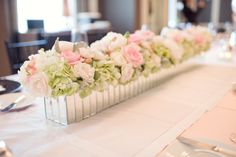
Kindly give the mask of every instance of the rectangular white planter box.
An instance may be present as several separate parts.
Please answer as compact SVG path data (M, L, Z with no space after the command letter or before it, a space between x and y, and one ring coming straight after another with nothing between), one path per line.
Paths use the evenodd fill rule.
M141 76L136 80L129 83L125 85L119 85L115 86L109 85L109 87L105 90L103 92L93 91L92 94L83 99L78 95L80 94L75 94L71 96L63 96L55 98L44 98L45 112L46 118L53 121L61 124L66 125L77 122L92 116L112 106L128 99L146 91L147 90L154 87L159 84L159 80L168 78L168 75L174 74L176 72L176 67L172 67L167 69L163 69L157 73L151 74L147 77Z

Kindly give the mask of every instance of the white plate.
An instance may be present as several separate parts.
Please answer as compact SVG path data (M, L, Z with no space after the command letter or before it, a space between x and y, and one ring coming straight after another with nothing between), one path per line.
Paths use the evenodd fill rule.
M177 140L166 150L165 149L165 153L160 157L229 157L224 155L223 155L219 153L215 153L215 152L202 149L194 149L194 148L182 143ZM205 142L211 144L215 145L232 150L234 150L236 149L232 147L224 144L217 141L210 140L206 139L197 139L197 140Z
M27 106L33 103L34 99L34 97L27 95L24 93L8 93L10 94L6 94L0 95L0 108L3 108L7 106L13 102L19 97L24 94L26 97L25 99L18 103L16 105L14 108L19 108Z

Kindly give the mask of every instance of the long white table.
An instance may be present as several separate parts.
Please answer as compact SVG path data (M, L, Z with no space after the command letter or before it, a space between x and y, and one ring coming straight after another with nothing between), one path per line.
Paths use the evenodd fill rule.
M67 126L61 126L46 120L44 116L43 101L39 98L34 100L35 106L21 112L14 113L0 114L0 138L7 142L7 143L12 150L15 156L33 157L54 156L61 157L65 156L100 157L151 157L157 154L187 128L200 118L203 113L211 109L216 103L221 98L231 89L232 82L236 80L236 68L233 66L227 66L196 64L197 59L178 66L160 77L160 84L156 87L142 94L120 104L112 107L90 118L78 123Z

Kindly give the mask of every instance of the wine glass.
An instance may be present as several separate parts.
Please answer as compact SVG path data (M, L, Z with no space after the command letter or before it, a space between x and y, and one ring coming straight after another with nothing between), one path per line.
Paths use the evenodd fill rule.
M86 31L79 30L81 29L79 28L74 28L73 30L72 28L71 35L71 41L74 42L78 42L82 41L88 44L88 36Z

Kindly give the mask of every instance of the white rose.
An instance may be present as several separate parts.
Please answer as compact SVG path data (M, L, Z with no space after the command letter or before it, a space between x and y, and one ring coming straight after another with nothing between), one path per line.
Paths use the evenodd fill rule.
M121 83L125 83L129 81L132 77L134 72L133 66L130 64L124 64L126 65L122 66L121 71L121 78L120 79Z
M94 57L92 57L96 60L104 60L105 59L105 55L100 51L95 49L91 49Z
M92 66L91 68L91 65L85 63L81 63L81 62L77 64L72 68L74 68L74 72L76 77L81 77L85 82L92 83L94 80L94 76L95 70Z
M85 58L90 59L94 57L94 55L91 50L90 48L86 48L82 47L83 48L79 48L80 55Z
M124 47L127 43L127 40L123 35L118 33L111 32L106 36L108 36L108 40L110 40L109 43L110 43L108 47L109 50L112 51L113 51L122 47L123 45Z
M116 65L121 66L127 63L126 62L126 61L123 55L120 51L115 51L117 52L112 52L110 56L113 60L115 64Z
M92 49L96 49L105 53L110 52L108 51L113 51L127 44L127 40L122 34L111 32L110 32L100 40L95 42L90 45L90 46Z
M104 53L108 51L108 43L102 42L102 40L98 40L98 41L93 42L90 46L92 49L104 52Z
M102 45L103 45L108 48L109 51L113 51L127 44L127 39L121 34L113 32L109 32L107 35L100 40Z
M31 94L34 96L50 96L51 92L51 90L48 84L48 81L46 75L44 73L40 72L28 77L27 79L28 79L27 83L25 85L26 90Z
M72 51L73 49L74 43L66 41L57 41L56 40L57 44L55 43L52 48L52 50L56 50L55 51L59 48L60 51Z

